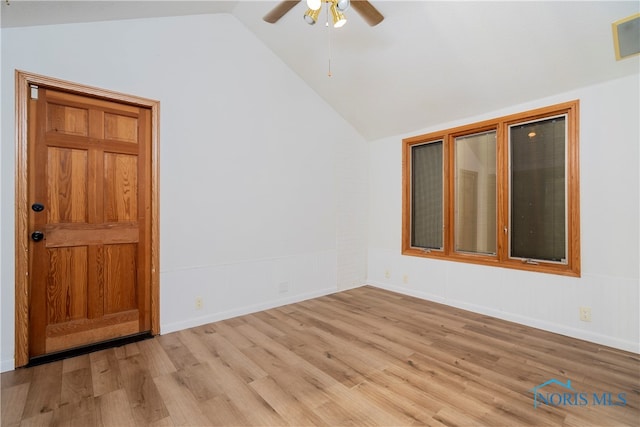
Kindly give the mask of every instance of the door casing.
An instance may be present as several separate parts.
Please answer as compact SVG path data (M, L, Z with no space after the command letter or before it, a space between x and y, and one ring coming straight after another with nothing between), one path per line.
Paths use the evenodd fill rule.
M16 367L23 366L29 362L29 272L28 187L28 117L27 110L31 86L41 86L88 96L149 108L151 112L151 237L150 284L151 332L154 336L160 332L159 319L159 101L120 93L26 72L16 69L16 95L15 104L16 122L15 126L16 136L15 201L15 355L14 363Z

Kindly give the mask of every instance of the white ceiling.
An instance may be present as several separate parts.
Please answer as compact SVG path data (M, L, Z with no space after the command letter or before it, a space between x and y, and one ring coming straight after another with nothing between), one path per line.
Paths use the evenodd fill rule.
M303 22L304 1L295 7L276 24L267 24L261 18L279 1L52 1L11 0L9 6L3 1L1 23L3 27L209 13L231 13L263 42L368 140L403 134L450 121L481 114L611 79L640 73L640 56L615 61L611 23L640 11L640 1L566 1L535 2L515 1L484 2L476 1L370 1L386 18L381 24L370 28L352 9L346 12L348 23L340 30L321 25L309 26ZM330 58L332 77L327 77Z

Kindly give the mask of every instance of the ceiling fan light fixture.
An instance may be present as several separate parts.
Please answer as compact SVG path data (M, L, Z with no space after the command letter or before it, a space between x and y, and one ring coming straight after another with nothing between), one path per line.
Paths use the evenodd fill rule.
M320 8L316 10L310 8L305 12L304 17L304 19L306 23L310 25L314 25L317 21L320 13Z
M309 9L314 10L318 10L321 8L322 0L307 0L306 2Z
M322 9L322 3L327 3L327 16L329 13L329 9L332 9L332 15L337 15L337 11L341 13L348 9L353 9L368 25L373 26L377 25L384 20L384 16L367 0L305 0L305 4L307 4L311 10L317 10ZM277 23L280 19L300 2L300 0L280 0L278 4L269 11L263 18L264 21L271 24ZM346 22L346 18L339 16L334 17L334 27L340 27ZM329 26L329 18L325 21ZM304 15L310 15L309 12Z
M334 29L335 28L339 28L343 26L347 21L345 15L341 12L338 10L336 1L333 1L330 8L332 16Z

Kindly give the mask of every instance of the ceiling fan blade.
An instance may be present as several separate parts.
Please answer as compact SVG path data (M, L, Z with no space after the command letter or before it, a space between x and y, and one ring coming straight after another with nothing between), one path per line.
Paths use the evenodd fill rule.
M351 0L350 3L351 7L371 26L374 26L380 23L384 18L382 14L367 0Z
M275 23L290 10L299 3L300 0L286 0L282 1L263 17L263 20L269 23Z

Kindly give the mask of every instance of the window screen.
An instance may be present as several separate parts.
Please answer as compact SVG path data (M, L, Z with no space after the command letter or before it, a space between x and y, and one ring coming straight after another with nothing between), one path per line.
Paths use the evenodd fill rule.
M411 147L411 154L412 180L411 187L411 245L415 247L433 249L443 249L443 141L438 141Z
M552 118L510 127L510 177L511 183L510 200L510 257L517 258L562 262L566 261L566 170L566 116Z

